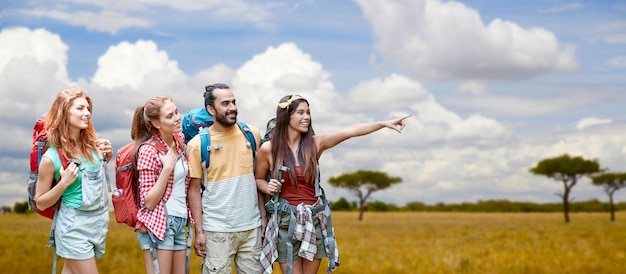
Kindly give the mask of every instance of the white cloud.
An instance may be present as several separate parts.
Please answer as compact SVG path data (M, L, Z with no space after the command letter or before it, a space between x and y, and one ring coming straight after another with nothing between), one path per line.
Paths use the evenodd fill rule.
M312 107L314 126L318 121L328 119L332 108L332 103L335 99L334 87L330 79L330 73L324 70L321 64L313 60L310 55L302 51L294 43L285 43L275 47L268 47L265 52L255 55L237 70L233 85L236 89L236 96L240 97L238 103L241 109L246 109L247 111L241 111L242 117L259 125L265 125L267 119L275 115L275 108L280 98L286 95L297 94L307 98Z
M601 34L600 35L599 40L605 43L612 45L621 45L626 44L626 20L614 20L597 25L594 30Z
M106 88L122 87L127 86L136 89L140 87L154 86L156 88L162 87L162 83L169 80L174 81L179 79L183 76L183 72L179 69L176 61L170 61L167 52L158 50L157 46L154 42L150 41L139 40L134 44L123 42L115 46L110 47L105 54L98 59L98 69L93 78L93 83ZM157 81L157 85L148 79ZM157 75L160 77L148 77Z
M622 68L626 67L626 56L617 56L606 61L605 64L608 66L616 68Z
M272 21L272 17L277 11L289 8L289 4L278 2L262 2L242 0L220 1L216 0L202 1L189 0L175 1L164 0L124 1L116 0L110 1L98 0L94 1L82 0L63 0L61 5L58 0L40 4L34 9L19 10L19 15L24 16L57 20L75 26L84 27L89 30L115 34L122 30L130 28L149 28L161 23L167 24L180 23L177 18L186 17L185 23L192 21L197 23L238 22L251 23L259 29L272 29L276 26Z
M68 46L62 42L59 36L42 29L31 30L24 28L7 28L0 32L0 94L0 117L5 126L16 126L25 121L32 123L38 115L46 111L49 107L49 103L42 103L42 100L52 100L59 89L64 86L73 85L69 79L66 67ZM3 135L7 137L0 142L3 151L14 147L15 139L9 131L4 131Z
M510 134L504 126L495 120L478 114L472 115L466 118L462 118L458 114L447 109L438 103L431 94L425 99L411 105L411 109L418 114L410 122L417 122L415 126L411 123L411 128L406 129L407 132L414 136L415 140L419 140L420 145L437 144L445 143L452 146L477 145L492 145L508 139Z
M626 44L626 33L617 33L613 34L609 34L602 37L602 39L605 43L612 44Z
M575 128L578 130L582 130L586 128L598 125L608 124L612 123L612 119L600 119L596 117L589 117L581 119L578 123L577 123Z
M482 81L478 81L475 80L471 81L467 81L460 84L457 88L457 92L461 93L462 94L479 95L483 95L487 94L487 89L486 84Z
M424 87L418 82L403 76L393 74L384 79L375 79L362 82L353 88L348 93L348 98L342 104L347 111L356 112L380 112L387 113L390 111L406 109L406 107L414 102L428 98L428 93Z
M0 54L0 62L5 61L0 74L0 90L3 96L0 129L2 156L0 163L0 193L14 197L0 196L0 204L25 195L23 181L27 173L27 160L24 151L28 151L33 119L47 107L58 90L69 85L80 85L94 100L94 121L100 136L111 139L116 149L128 142L130 116L135 107L151 96L166 95L172 96L181 111L201 106L204 85L216 82L230 83L234 89L242 120L263 129L266 119L274 115L276 103L281 96L297 92L310 99L316 131L322 133L355 123L376 120L372 115L383 117L397 117L404 114L413 114L407 121L407 126L401 134L386 128L367 136L353 138L324 153L321 162L323 183L328 177L360 169L382 170L393 176L402 176L403 183L384 192L376 193L375 197L401 205L409 201L440 202L474 201L478 199L501 198L515 200L554 201L553 193L561 188L558 183L530 175L527 169L543 158L568 153L601 159L602 165L618 171L624 164L624 153L614 153L624 150L623 138L626 128L619 124L609 127L587 127L585 131L537 133L536 139L523 141L513 136L509 128L491 117L476 114L464 116L439 103L433 94L418 82L402 75L392 74L385 78L364 80L345 94L336 91L330 78L331 73L293 42L267 48L236 69L220 64L209 66L190 77L181 72L168 54L151 41L123 42L112 46L101 56L98 69L92 80L80 79L74 83L63 77L56 79L57 72L66 70L67 48L57 35L46 32L27 31L8 40L28 49L38 44L48 45L35 56L19 58L23 49L12 46ZM573 194L578 199L603 196L601 189L582 188L586 192ZM333 201L341 196L352 197L344 191L326 186L329 197ZM371 112L352 103L375 108L378 101L381 107ZM0 35L0 41L13 34L5 29ZM555 99L546 104L558 103Z
M78 4L82 6L94 6L105 10L128 11L145 11L146 9L145 4L149 2L144 0L140 1L114 0L60 0L67 5L72 4ZM66 9L70 8L66 5ZM181 2L180 0L176 2Z
M584 7L582 4L578 3L567 3L569 4L565 4L558 6L554 7L543 10L543 12L548 13L560 13L569 11L576 10L580 9Z
M145 28L151 27L153 23L147 20L141 18L130 16L123 12L104 10L98 12L84 11L72 12L74 11L55 10L36 9L23 11L24 15L35 17L52 19L65 22L71 25L84 27L88 30L92 30L116 34L119 30L132 27Z
M496 18L488 24L483 23L477 11L455 1L424 0L416 1L399 0L381 1L370 1L358 0L367 20L371 22L374 31L375 47L382 57L410 75L423 78L443 80L458 79L520 79L553 72L565 72L575 70L578 66L575 56L575 47L571 45L561 45L553 33L541 28L533 28L525 29L512 22Z
M446 103L459 107L467 108L491 115L498 116L529 117L559 112L563 110L587 105L594 101L593 96L569 96L565 97L556 95L552 96L544 96L537 98L531 98L527 97L490 94L492 95L474 96L458 96L446 98Z
M68 46L61 41L59 35L51 33L44 29L31 30L22 27L12 28L3 29L0 33L0 43L3 47L0 47L0 71L2 71L10 62L25 58L31 58L37 62L53 62L56 67L55 78L61 81L68 81L68 76L66 67L67 63L67 54Z

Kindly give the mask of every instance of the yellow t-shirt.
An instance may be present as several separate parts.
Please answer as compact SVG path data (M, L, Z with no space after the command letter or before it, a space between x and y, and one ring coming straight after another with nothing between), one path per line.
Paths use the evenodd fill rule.
M190 169L190 177L195 178L200 178L204 185L205 189L202 194L203 228L205 231L224 232L238 232L252 229L260 226L260 212L258 206L258 199L253 167L254 165L253 152L244 134L236 124L225 132L210 132L211 146L221 145L221 148L210 151L210 167L203 173L200 149L200 133L192 138L187 145L187 153ZM257 148L260 143L260 136L257 127L249 126L255 137Z

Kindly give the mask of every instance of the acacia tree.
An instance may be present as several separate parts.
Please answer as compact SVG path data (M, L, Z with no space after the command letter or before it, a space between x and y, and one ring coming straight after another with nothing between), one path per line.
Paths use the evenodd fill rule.
M626 173L604 173L602 174L596 175L592 177L592 183L597 186L603 186L605 192L609 197L611 216L611 221L615 221L615 216L614 203L613 196L616 191L626 186Z
M391 177L383 172L367 170L359 170L353 173L347 173L334 177L329 178L328 182L335 187L347 188L351 192L355 194L359 199L359 220L362 220L366 202L372 193L376 191L388 188L392 185L402 182L401 177Z
M543 175L562 182L564 187L564 192L555 194L562 198L564 215L566 223L569 223L569 196L572 189L583 176L589 176L600 171L600 167L597 160L587 160L579 156L572 157L567 154L558 157L541 160L537 165L528 171L536 175Z

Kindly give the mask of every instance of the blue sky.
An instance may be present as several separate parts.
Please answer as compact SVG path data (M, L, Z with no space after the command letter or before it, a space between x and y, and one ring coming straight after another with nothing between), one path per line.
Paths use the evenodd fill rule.
M132 110L153 95L171 95L182 112L202 105L203 86L220 81L232 85L238 100L240 119L263 129L266 120L273 115L278 98L296 92L310 99L314 126L320 133L352 124L412 114L402 135L386 130L347 141L321 156L322 179L359 169L380 170L402 178L404 183L374 194L372 199L403 205L408 202L472 202L489 199L543 202L559 202L555 193L562 191L561 183L529 174L528 169L543 159L568 153L598 160L602 166L616 172L626 172L626 117L623 110L626 94L626 4L622 1L437 1L433 0L345 1L190 1L88 1L84 0L36 1L8 0L0 4L0 122L0 204L11 204L26 197L25 181L33 120L47 109L59 89L79 84L94 100L93 119L100 136L111 140L116 149L127 143ZM574 188L572 195L576 200L608 200L605 193L585 179ZM353 199L347 191L327 186L325 191L332 201L342 196ZM618 201L626 200L626 190L615 194Z

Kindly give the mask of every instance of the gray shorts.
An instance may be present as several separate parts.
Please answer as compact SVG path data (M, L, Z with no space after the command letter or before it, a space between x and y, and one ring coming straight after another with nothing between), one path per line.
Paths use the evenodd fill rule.
M94 211L83 211L68 207L62 204L56 219L55 239L56 251L57 255L67 259L80 260L86 260L94 257L99 259L104 256L106 245L106 237L108 232L109 216L108 208Z

